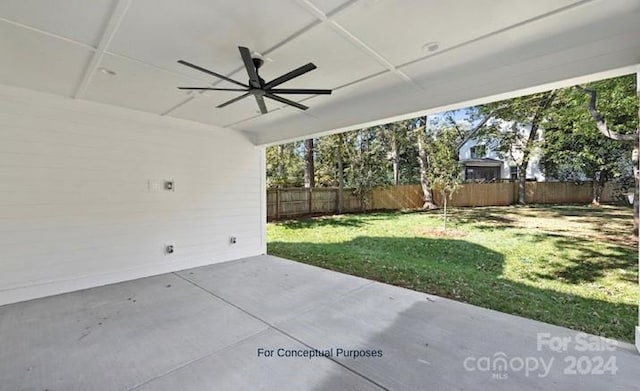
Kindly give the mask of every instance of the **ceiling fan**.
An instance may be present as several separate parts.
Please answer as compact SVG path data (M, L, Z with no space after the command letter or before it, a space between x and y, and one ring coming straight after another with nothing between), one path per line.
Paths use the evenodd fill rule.
M268 113L264 99L265 97L269 99L295 107L302 110L307 110L308 107L297 102L282 97L275 94L303 94L307 95L324 94L331 94L332 90L328 89L297 89L273 88L317 68L313 63L306 64L280 76L266 83L259 75L258 71L265 61L258 55L252 55L248 48L244 47L238 47L249 78L248 85L225 76L201 67L183 60L179 60L178 63L227 81L244 88L189 87L178 87L178 89L185 90L198 90L231 91L243 92L245 93L215 107L221 108L241 100L253 94L262 115Z

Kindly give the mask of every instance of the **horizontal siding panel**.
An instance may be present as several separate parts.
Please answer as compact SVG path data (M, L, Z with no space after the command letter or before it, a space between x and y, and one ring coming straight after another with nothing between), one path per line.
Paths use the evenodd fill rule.
M111 274L120 279L130 271L132 276L140 277L140 270L170 271L261 253L263 246L261 153L243 134L226 129L207 126L34 93L13 96L0 87L0 203L0 244L4 249L0 262L0 305L19 296L29 297L29 289L42 285L83 286L88 284L67 284L62 282L80 280L105 282ZM164 180L175 181L175 191L171 192L161 189ZM166 244L175 245L176 253L169 255L165 254ZM239 241L232 246L228 240L233 234ZM55 292L55 286L44 291ZM157 186L150 189L149 181Z
M71 249L100 247L106 243L121 245L123 243L134 243L148 237L156 238L169 241L174 240L190 243L214 242L221 240L226 242L230 236L242 237L247 233L253 233L257 222L248 220L246 222L236 223L231 226L221 226L212 222L208 225L198 224L177 224L171 229L158 234L150 230L151 226L142 226L131 229L126 226L118 227L99 227L90 231L78 229L68 229L57 232L32 232L29 239L25 238L24 231L18 232L4 233L0 241L3 247L3 258L18 257L22 254L30 254L45 253L56 248L67 248Z
M165 214L159 213L151 215L146 215L144 219L135 215L128 219L123 218L123 216L116 216L108 220L103 218L96 220L95 216L65 216L65 218L49 219L44 219L40 217L29 219L16 219L0 221L0 231L4 234L10 232L40 232L55 229L67 229L80 228L85 229L93 227L130 226L137 224L144 225L149 225L168 224ZM170 220L171 224L189 223L200 224L213 221L217 224L222 220L226 221L229 220L232 224L237 219L245 218L250 219L259 219L259 208L254 208L253 210L229 211L220 212L211 210L200 213L175 213Z
M134 232L138 230L148 230L166 221L160 215L154 218L138 219L124 224L115 220L110 223L103 222L97 225L95 221L76 222L70 221L64 222L40 221L34 222L14 222L8 227L0 231L0 245L14 242L20 238L25 238L25 233L29 232L40 237L47 236L56 236L60 235L71 236L85 233L92 236L99 236L113 232ZM218 214L214 215L194 215L189 218L171 219L171 226L180 229L193 229L204 230L216 228L225 228L218 223L222 218L234 227L240 226L244 224L253 224L260 218L255 214L247 214L241 215ZM26 238L27 241L32 238Z
M76 260L86 263L93 259L103 259L100 253L109 254L127 254L134 251L136 256L147 254L171 257L184 253L185 249L191 250L196 247L216 246L225 249L229 247L241 247L240 244L253 243L259 235L255 233L247 234L238 233L228 229L224 232L200 232L191 235L173 231L168 231L164 233L131 233L127 235L108 236L101 240L97 238L90 240L77 240L75 237L73 242L65 241L43 240L33 241L27 246L21 243L13 245L7 245L3 252L3 257L7 257L3 262L3 271L10 272L16 268L20 270L25 269L25 265L31 264L35 267L45 267L57 265ZM165 254L165 247L170 244L175 245L176 254L169 255ZM234 246L229 243L230 235L236 235L238 242ZM109 246L104 245L109 242Z
M52 281L70 279L95 274L112 273L133 268L144 267L157 264L160 258L163 257L163 263L168 264L196 260L205 261L197 264L209 264L214 263L219 259L228 258L235 259L253 255L259 252L258 246L240 248L232 250L221 246L208 245L190 249L184 248L181 253L177 252L171 255L164 254L154 248L140 248L135 251L131 249L126 252L116 248L110 250L102 249L97 249L92 258L88 258L82 254L78 253L72 254L63 261L52 261L46 257L34 259L31 266L37 270L30 270L24 267L14 271L8 271L3 277L5 284L0 288L0 292L20 288L27 286L44 284ZM88 266L93 266L94 270L100 268L100 272L93 272L86 274L80 274L87 269L77 269L77 263L82 263ZM102 260L107 257L111 262L105 265ZM137 258L137 263L131 263L131 258Z
M223 194L216 194L212 191L208 194L185 194L166 191L151 193L143 188L136 191L129 191L120 187L100 192L95 190L89 191L82 190L58 192L55 186L48 191L27 192L9 191L0 192L0 206L15 205L70 205L74 206L81 202L86 205L101 205L115 203L135 204L140 203L161 203L190 202L193 207L206 206L212 203L230 202L247 203L254 201L259 194L258 192L248 193L243 192ZM177 192L186 191L182 186ZM220 188L219 193L225 190Z

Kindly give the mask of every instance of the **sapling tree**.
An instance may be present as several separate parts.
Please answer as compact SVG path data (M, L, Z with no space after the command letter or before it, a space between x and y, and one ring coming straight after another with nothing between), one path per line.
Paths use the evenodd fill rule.
M460 141L459 135L455 128L445 128L432 132L429 142L427 143L427 147L430 158L430 166L427 174L430 184L440 192L443 200L443 230L447 229L448 214L447 207L448 201L460 187L463 181L461 165L458 159L458 145Z

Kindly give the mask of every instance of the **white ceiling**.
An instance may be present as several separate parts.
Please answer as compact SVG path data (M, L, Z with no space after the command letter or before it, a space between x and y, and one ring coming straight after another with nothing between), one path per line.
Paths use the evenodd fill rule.
M527 89L548 87L552 83L567 83L598 74L614 75L640 63L640 0L270 0L266 1L246 0L4 0L0 2L0 83L246 131L259 145L316 134L493 99ZM179 58L243 81L247 78L236 46L246 46L269 57L260 73L267 81L308 62L314 62L319 68L280 87L334 88L331 96L293 96L311 108L305 112L267 100L269 114L259 115L254 99L248 98L219 110L215 106L237 95L228 92L186 93L176 86L234 86L176 63ZM440 43L436 52L423 51L423 45L433 41ZM103 72L103 68L117 72L114 77Z

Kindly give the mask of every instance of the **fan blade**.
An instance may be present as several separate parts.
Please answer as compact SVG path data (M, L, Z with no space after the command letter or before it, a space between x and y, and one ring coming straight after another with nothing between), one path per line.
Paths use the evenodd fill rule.
M304 65L277 78L265 84L264 89L269 89L299 76L312 70L316 69L316 67L313 63L309 63Z
M249 86L220 74L214 72L201 67L191 63L181 60L179 60L178 63L192 68L200 71L214 76L227 81L246 88L249 88Z
M332 90L326 89L272 89L267 91L270 93L283 94L326 94L328 95L332 93Z
M251 86L255 88L261 88L260 81L257 71L253 62L249 49L245 47L238 47L239 50L246 69L249 77Z
M178 89L183 90L205 90L224 91L228 91L245 92L249 90L247 89L243 89L223 88L201 87L177 87Z
M250 95L250 93L246 93L238 97L232 99L221 104L215 107L217 108L221 108L236 102Z
M309 108L308 107L301 104L279 96L271 94L272 93L265 93L265 95L264 96L273 100L292 106L298 108L302 110L306 110Z
M254 96L262 114L267 114L268 112L266 105L262 96L256 95L254 95Z

